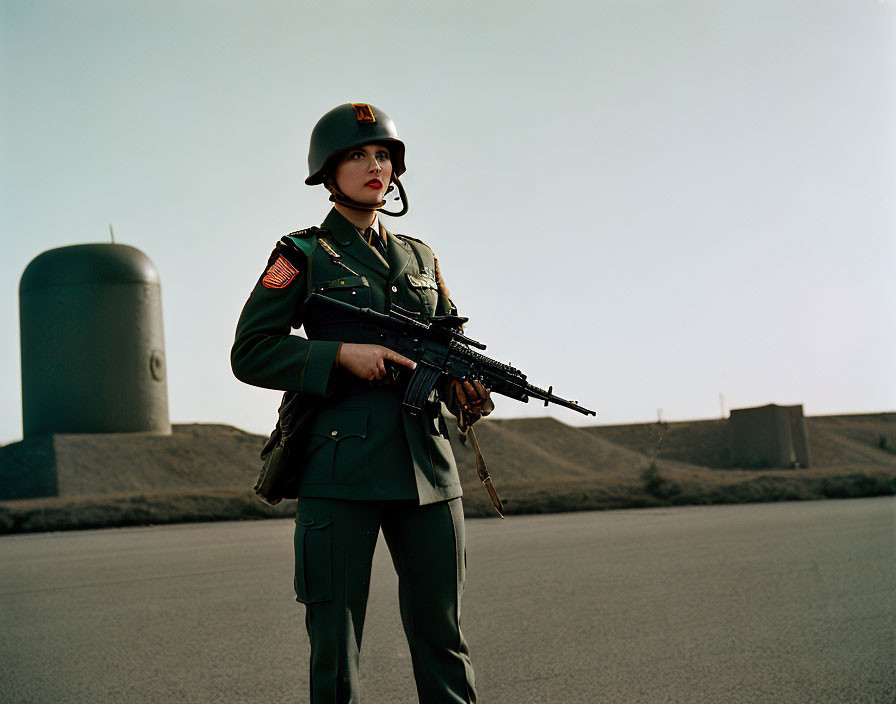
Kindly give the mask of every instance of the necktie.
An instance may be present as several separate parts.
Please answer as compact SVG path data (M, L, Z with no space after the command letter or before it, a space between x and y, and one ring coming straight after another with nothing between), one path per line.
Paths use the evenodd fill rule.
M376 249L385 258L387 254L385 242L384 242L382 237L372 227L368 227L362 234L362 236L366 242Z

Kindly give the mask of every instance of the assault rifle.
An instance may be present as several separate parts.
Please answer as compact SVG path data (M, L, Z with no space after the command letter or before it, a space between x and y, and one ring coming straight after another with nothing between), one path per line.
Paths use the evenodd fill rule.
M552 386L545 390L528 383L525 374L519 370L481 354L473 349L485 350L487 346L464 335L460 327L469 319L450 315L422 319L396 306L386 315L368 308L361 308L312 292L304 303L303 314L306 326L313 327L344 323L360 326L364 340L383 345L417 363L409 379L403 403L408 412L415 415L421 413L433 388L443 374L449 374L460 380L478 380L491 391L523 402L533 398L565 407L586 415L596 415L595 411L587 409L573 401L554 395Z

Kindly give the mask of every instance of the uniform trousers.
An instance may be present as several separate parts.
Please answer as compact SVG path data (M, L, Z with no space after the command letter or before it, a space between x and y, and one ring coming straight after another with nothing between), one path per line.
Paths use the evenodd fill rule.
M373 556L380 528L384 534L399 581L400 612L411 655L419 702L423 704L467 704L477 701L468 647L460 628L461 600L465 577L465 537L461 499L419 506L416 501L364 501L303 497L298 500L295 537L295 586L298 601L306 605L306 624L311 646L311 704L356 704L360 701L359 658Z

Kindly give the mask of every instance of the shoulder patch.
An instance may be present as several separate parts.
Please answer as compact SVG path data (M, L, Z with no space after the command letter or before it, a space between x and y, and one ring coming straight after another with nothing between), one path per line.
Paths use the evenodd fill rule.
M282 289L287 287L295 278L298 274L298 270L282 255L278 255L277 259L270 265L262 280L263 287L274 289Z

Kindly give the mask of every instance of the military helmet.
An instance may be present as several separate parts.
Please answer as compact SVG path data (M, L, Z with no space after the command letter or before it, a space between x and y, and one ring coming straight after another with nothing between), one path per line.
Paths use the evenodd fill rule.
M370 143L384 144L389 148L394 176L399 176L405 172L404 156L405 152L405 145L398 137L394 123L383 111L366 103L346 103L331 110L321 117L312 131L308 156L309 176L304 180L307 185L323 184L325 169L332 158L344 150Z

